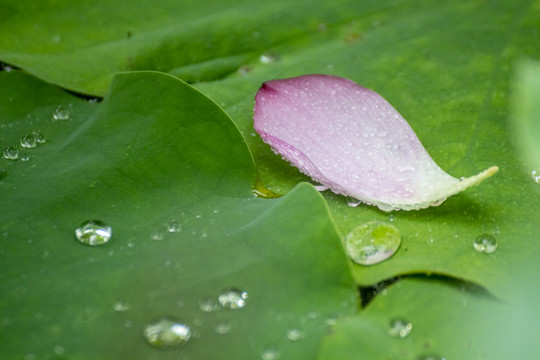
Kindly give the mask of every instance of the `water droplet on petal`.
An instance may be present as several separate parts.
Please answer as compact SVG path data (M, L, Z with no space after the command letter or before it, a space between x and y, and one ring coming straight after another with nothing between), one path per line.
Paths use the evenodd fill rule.
M224 335L230 333L232 328L230 323L219 323L214 329L214 330L217 334Z
M72 120L71 119L71 106L67 107L63 105L59 105L55 110L53 113L53 120L60 121Z
M225 290L219 295L218 300L222 307L232 309L240 309L246 306L246 300L248 297L248 292L240 290L234 288L230 288Z
M175 319L167 317L165 317L145 326L143 330L143 334L146 342L155 347L164 349L169 348L182 346L186 344L191 337L191 331L188 326Z
M277 360L281 358L281 353L277 350L272 348L264 350L261 354L261 359L264 360Z
M205 312L209 313L218 311L220 308L220 303L215 299L211 297L207 297L199 302L199 308L204 312Z
M392 225L378 221L372 221L357 227L348 234L345 240L347 254L355 263L363 265L372 265L384 261L393 255L399 248L401 241L401 235L399 230Z
M289 329L287 333L287 339L289 339L291 341L297 341L302 339L305 337L305 333L302 330L298 329Z
M489 254L493 253L496 249L498 244L497 243L496 239L492 236L488 234L483 234L478 236L477 236L473 244L475 250L482 253Z
M20 143L21 147L25 148L29 148L29 149L37 147L38 143L36 140L36 137L32 134L28 134L30 135L25 135L20 139Z
M16 160L19 158L19 154L18 150L14 147L12 146L8 146L10 147L5 148L3 152L3 156L5 159L12 160Z
M388 332L391 336L402 338L406 337L411 333L412 329L412 323L406 320L399 318L395 319L394 319L390 322L390 326Z
M112 233L112 228L104 222L97 220L88 220L81 224L75 231L75 233L77 240L84 244L93 246L96 245L101 245L106 243L110 240Z

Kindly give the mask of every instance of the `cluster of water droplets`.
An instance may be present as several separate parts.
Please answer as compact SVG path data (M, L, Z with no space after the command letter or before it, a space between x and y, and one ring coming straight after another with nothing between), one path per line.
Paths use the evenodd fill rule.
M46 139L40 131L36 130L31 133L23 135L20 139L18 146L8 146L3 150L2 157L7 160L14 161L18 160L23 161L28 161L30 158L28 154L25 150L37 148L40 145L45 143Z

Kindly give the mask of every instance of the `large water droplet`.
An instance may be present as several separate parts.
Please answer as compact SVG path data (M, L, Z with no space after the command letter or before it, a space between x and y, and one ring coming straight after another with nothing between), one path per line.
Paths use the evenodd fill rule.
M62 121L71 120L71 106L68 107L63 105L59 105L55 110L53 113L53 120Z
M97 220L88 220L81 224L75 231L75 233L77 240L84 244L93 246L96 245L101 245L106 243L110 240L112 233L112 228L104 222Z
M175 319L169 317L165 317L145 326L143 330L143 334L146 341L151 345L158 348L169 348L182 346L186 344L191 337L191 331L188 326Z
M492 236L488 234L483 234L478 236L477 236L473 244L475 250L482 253L489 254L493 253L496 249L498 244L497 243L496 239Z
M401 338L405 338L406 337L411 333L412 329L412 323L406 320L399 318L391 320L389 330L388 328L388 333L392 336Z
M14 147L12 146L8 146L10 147L5 148L3 152L3 156L5 159L12 160L16 160L19 158L19 154L18 150Z
M209 313L218 311L220 308L220 303L215 299L211 297L207 297L199 302L199 308L204 312L205 312Z
M346 245L346 250L349 257L356 263L363 265L372 265L383 261L392 256L399 248L401 241L401 235L399 230L392 225L378 221L372 221L357 227L350 232L345 239Z
M305 333L301 330L299 329L289 329L287 333L287 339L291 341L297 341L302 339L305 337Z
M264 360L277 360L281 358L281 354L278 350L271 348L267 349L265 349L261 354L261 359Z
M222 307L232 309L240 309L246 306L246 300L248 297L248 292L240 290L234 288L230 288L225 290L219 295L218 300Z
M36 137L32 134L27 134L29 135L25 135L20 139L20 143L21 147L26 148L36 148L38 144L37 140L36 142Z

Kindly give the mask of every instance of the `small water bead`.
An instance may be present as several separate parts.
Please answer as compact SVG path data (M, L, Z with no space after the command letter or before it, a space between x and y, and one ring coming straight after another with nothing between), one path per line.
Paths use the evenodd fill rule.
M55 110L53 113L53 120L62 121L71 120L71 105L68 107L63 105L59 105Z
M18 150L14 147L12 146L8 146L10 147L5 148L3 152L3 156L5 159L12 160L16 160L19 158L19 154Z
M125 303L121 302L117 302L113 307L114 311L119 312L124 312L128 310L129 310L129 305L128 305Z
M38 142L36 141L36 137L32 134L28 134L30 135L23 135L25 136L21 137L20 142L21 147L30 149L35 148L38 146Z
M19 160L24 162L29 161L30 157L27 153L20 153L19 156Z
M497 243L496 239L492 236L488 234L483 234L478 236L477 236L473 244L475 250L482 253L489 254L493 253L496 249L498 244Z
M446 358L435 355L428 355L426 356L421 356L416 358L416 360L446 360Z
M347 235L345 240L346 246L346 251L348 255L355 263L363 265L372 265L384 261L393 255L399 248L401 241L401 235L399 230L392 225L378 221L373 221L359 226L354 229Z
M104 222L97 220L88 220L81 224L75 231L75 233L77 240L84 244L93 246L97 245L101 245L107 243L110 239L112 235L112 228Z
M191 330L188 326L173 318L165 317L145 326L143 330L143 334L146 342L155 347L164 349L169 348L184 346L192 336Z
M302 330L298 329L289 329L287 333L287 339L291 341L297 341L302 339L305 337L305 333Z
M33 131L33 133L32 133L37 144L42 144L46 142L46 140L43 134L39 131Z
M163 240L163 232L161 230L157 229L153 231L151 235L151 239L155 241L159 241Z
M533 181L536 183L540 183L540 171L535 170L534 169L531 173Z
M215 299L211 297L207 297L199 302L199 307L201 311L208 313L216 312L216 311L220 310L220 303Z
M266 64L272 63L278 60L279 60L279 56L278 56L275 54L268 52L266 52L261 55L259 59L261 63Z
M390 326L388 332L391 336L402 338L406 337L411 333L412 329L412 323L406 320L399 318L395 319L394 319L390 322Z
M168 223L167 228L168 232L173 233L179 232L181 229L181 225L176 221L172 221Z
M265 350L261 353L261 359L264 360L277 360L281 358L281 354L278 350L270 348Z
M246 304L246 300L248 297L248 292L240 290L234 288L230 288L225 290L219 295L218 300L222 307L235 310L243 308Z
M232 327L230 323L219 323L214 329L215 332L220 335L224 335L230 333Z

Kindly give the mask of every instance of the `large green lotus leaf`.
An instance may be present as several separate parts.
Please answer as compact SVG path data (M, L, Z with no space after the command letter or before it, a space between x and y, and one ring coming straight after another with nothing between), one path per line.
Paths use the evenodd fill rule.
M509 306L494 299L481 289L462 282L443 279L409 278L401 281L384 290L369 306L365 311L357 315L340 320L327 336L319 353L318 360L389 359L425 360L460 359L536 359L540 353L536 345L536 339L540 329L537 319L531 316L532 307L526 309ZM399 318L403 324L411 323L412 327L408 333L404 326L391 328ZM397 335L400 330L403 338Z
M517 280L523 271L522 265L528 263L537 264L535 258L540 246L540 230L536 224L540 214L538 193L528 171L522 169L523 157L516 151L510 136L508 117L508 103L509 85L515 60L522 56L540 56L536 41L540 26L538 1L501 2L489 5L477 0L446 3L403 2L383 10L366 14L359 12L354 22L347 22L269 49L280 59L268 64L251 63L251 72L230 77L220 82L196 84L198 88L221 104L243 132L253 153L264 184L276 193L286 194L297 182L309 180L271 151L253 131L252 109L254 95L262 81L311 73L328 73L347 77L382 94L409 122L430 154L441 167L455 177L470 176L492 165L499 165L500 172L480 185L450 199L438 207L419 211L384 213L371 206L347 207L345 197L324 193L343 237L356 226L371 220L393 221L403 234L402 247L393 258L381 264L369 267L355 266L356 279L361 284L371 284L399 274L425 272L446 274L480 283L502 298L511 299L524 284ZM493 255L478 254L473 248L473 241L479 235L487 233L497 237L499 248Z
M66 0L56 1L9 1L0 3L0 30L3 35L0 41L0 60L20 67L45 80L82 93L102 95L108 90L113 74L120 71L141 70L156 70L175 74L188 81L205 81L219 79L234 72L250 59L257 58L272 46L317 30L320 24L338 24L353 17L355 13L372 11L389 5L365 4L354 1L308 1L294 2L283 0L264 2L252 0L206 1L187 0L181 1L158 0L116 1L110 0L75 2Z
M24 150L17 144L22 136L40 130L48 142L28 151L29 161L0 160L0 166L5 169L0 185L0 196L4 209L0 218L0 264L0 298L2 358L9 359L226 359L259 358L266 349L280 353L282 359L314 358L329 318L351 313L357 308L357 293L337 233L323 198L309 184L300 184L286 196L275 200L255 198L251 189L255 174L253 159L236 127L220 108L202 94L172 76L154 72L120 74L114 78L110 92L102 104L89 103L20 72L0 73L0 144ZM192 337L183 348L166 351L149 346L143 339L142 327L163 316L176 317L191 327ZM101 246L86 246L75 240L74 229L87 219L98 219L112 226L112 240ZM199 309L200 301L216 298L228 286L248 291L245 308L207 313ZM71 120L52 121L52 115L60 105L70 112ZM295 343L287 339L288 330L299 329L304 338ZM177 232L167 231L170 224Z

